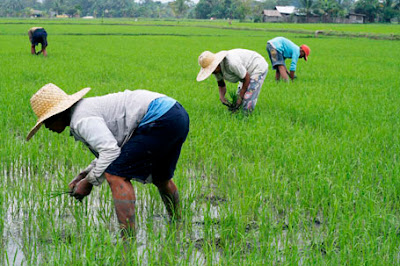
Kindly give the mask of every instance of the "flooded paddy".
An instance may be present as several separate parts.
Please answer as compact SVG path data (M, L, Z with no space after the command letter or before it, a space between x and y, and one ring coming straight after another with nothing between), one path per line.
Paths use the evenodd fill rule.
M162 261L183 260L192 265L203 265L208 263L219 264L223 262L227 253L240 251L234 255L245 259L249 256L260 255L263 250L273 250L278 255L273 258L262 258L262 261L286 262L285 256L281 255L287 245L293 245L299 248L299 259L303 261L302 249L321 248L321 255L326 251L321 247L314 247L303 228L300 232L293 233L288 221L283 215L272 216L273 211L267 215L274 222L263 224L267 220L263 217L240 224L231 215L237 211L227 198L216 195L219 189L211 183L207 190L196 195L196 191L205 190L199 184L191 183L199 177L193 176L189 179L188 190L181 194L194 196L192 198L183 196L183 217L181 222L171 224L155 188L151 185L136 184L137 199L136 210L136 237L123 242L119 237L119 228L112 201L111 194L108 187L104 186L94 191L82 204L65 194L54 196L52 192L62 187L63 181L55 182L37 192L31 182L40 182L39 176L26 175L24 181L15 181L16 171L9 174L3 170L2 186L9 188L8 195L2 195L4 210L1 244L4 251L2 261L5 265L19 265L46 264L52 261L69 261L73 262L72 258L94 261L101 264L117 259L123 260L127 263L138 263L148 265ZM321 233L319 220L306 226L315 234ZM261 217L267 213L262 207L257 212ZM103 251L109 249L120 254L113 254L109 251L104 256ZM233 243L228 239L239 239L238 243ZM101 245L102 253L97 250L97 245ZM22 185L25 192L19 193ZM266 232L268 236L267 241L264 239ZM18 173L30 172L30 169ZM209 179L203 175L200 179ZM195 174L192 170L187 175ZM51 174L47 173L46 181ZM265 232L266 227L269 231Z

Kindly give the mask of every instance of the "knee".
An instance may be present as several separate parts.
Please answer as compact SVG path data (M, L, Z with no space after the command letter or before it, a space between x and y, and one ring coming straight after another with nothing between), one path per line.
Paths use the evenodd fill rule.
M154 182L153 180L153 184L161 191L173 191L177 190L176 186L172 180L170 179L171 180L163 181L158 181Z
M105 175L106 179L110 186L121 185L122 185L126 182L125 178L118 176L107 173L105 173Z

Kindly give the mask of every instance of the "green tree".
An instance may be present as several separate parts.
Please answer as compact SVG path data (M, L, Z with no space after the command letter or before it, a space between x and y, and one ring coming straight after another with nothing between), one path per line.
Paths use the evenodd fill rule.
M213 0L200 0L196 6L195 9L195 17L199 19L207 19L211 17L211 13L213 12L213 6L214 8Z
M360 0L356 2L355 7L355 12L358 13L365 14L366 16L367 21L371 22L375 22L374 21L378 14L378 0Z
M180 18L184 16L189 8L189 0L175 0L169 4L171 8L172 9L175 16L176 17Z
M234 18L238 19L242 21L246 19L246 15L250 14L251 10L251 1L249 0L236 0L234 3L235 8L234 11Z
M307 23L314 7L314 0L300 0L300 7L301 5L300 11L304 12L306 15L306 17Z
M328 15L328 16L333 18L338 17L340 13L343 9L337 1L333 0L319 0L313 5L314 7L314 13L322 15Z
M384 1L379 3L379 8L382 22L390 22L392 18L397 17L398 13L398 9L397 11L396 8L398 5L399 4L392 0L386 0Z
M19 13L23 13L23 11L25 7L22 0L4 0L0 2L0 14L3 16L15 16Z

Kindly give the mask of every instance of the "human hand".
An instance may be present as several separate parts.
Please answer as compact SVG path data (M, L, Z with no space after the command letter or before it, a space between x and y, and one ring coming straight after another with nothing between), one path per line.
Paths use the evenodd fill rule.
M85 178L86 177L88 173L86 172L82 172L78 174L68 185L69 188L71 192L73 191L78 182Z
M240 104L236 104L238 103L234 104L230 104L232 105L228 108L230 112L231 111L233 113L234 113L240 108Z
M288 75L291 79L292 81L297 78L297 77L292 70L290 73L287 69L286 71Z
M75 198L79 201L81 201L87 196L90 194L93 187L93 185L85 178L84 178L76 184L70 195L71 196Z
M229 109L229 111L233 112L233 113L237 111L240 107L242 105L243 99L244 98L241 98L238 94L238 99L237 97L236 103L231 103L228 109Z
M239 94L236 102L236 106L240 106L242 104L243 100L243 99Z
M223 102L221 103L229 108L232 104L228 102Z

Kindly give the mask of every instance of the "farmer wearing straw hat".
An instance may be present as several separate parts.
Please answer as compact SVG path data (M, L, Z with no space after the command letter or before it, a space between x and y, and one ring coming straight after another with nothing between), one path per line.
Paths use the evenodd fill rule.
M144 183L152 183L157 187L168 212L171 218L179 218L179 197L177 188L172 180L181 149L189 131L189 117L184 108L175 100L162 94L144 90L126 91L103 96L81 99L89 92L90 88L86 88L70 96L53 84L47 84L34 94L30 100L32 108L39 120L27 136L27 141L38 131L42 124L53 132L61 133L68 126L73 137L86 145L97 158L84 170L69 183L71 196L81 200L90 194L93 186L99 186L106 178L111 189L117 216L124 236L128 233L134 231L135 223L135 193L131 183L131 179Z
M35 54L38 55L42 52L44 56L48 56L47 55L46 47L48 46L47 39L47 33L44 28L40 27L33 27L28 30L29 41L30 39L31 45L31 54ZM42 49L40 51L36 52L36 48L35 47L40 43L41 43L41 47Z
M298 58L304 58L306 62L310 53L310 48L306 45L298 46L288 39L283 37L276 37L276 38L269 40L266 48L273 67L276 71L275 80L279 81L281 77L284 81L288 81L288 74L292 81L296 78L295 74ZM291 58L290 73L286 70L285 59L287 58Z
M268 64L262 56L254 51L243 49L235 49L227 51L221 51L215 54L205 50L199 57L198 60L201 69L197 77L197 81L201 81L214 74L218 84L220 100L224 105L228 106L230 110L235 111L241 107L245 111L249 113L254 110L263 83L268 71ZM224 80L234 83L239 82L237 93L238 98L236 103L229 103L225 97L226 93L226 85Z

